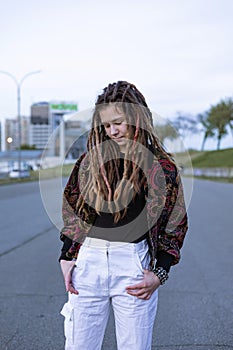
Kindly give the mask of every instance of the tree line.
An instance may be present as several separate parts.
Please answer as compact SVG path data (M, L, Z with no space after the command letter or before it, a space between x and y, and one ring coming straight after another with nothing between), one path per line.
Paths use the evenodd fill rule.
M172 140L178 137L182 137L183 138L191 134L203 133L203 137L201 145L201 150L204 150L205 145L207 138L213 138L217 140L216 149L219 150L221 144L222 138L230 133L233 139L233 102L232 98L227 98L212 106L206 111L195 116L192 116L188 114L178 112L176 118L171 120L168 118L165 124L156 126L156 129L160 138L162 142L167 138Z

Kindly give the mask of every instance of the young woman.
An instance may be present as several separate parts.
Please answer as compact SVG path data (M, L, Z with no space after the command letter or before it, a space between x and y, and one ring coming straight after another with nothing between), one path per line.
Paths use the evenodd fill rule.
M100 350L111 306L114 312L118 350L151 350L153 326L156 314L158 297L158 287L166 282L171 265L179 263L180 252L187 229L187 219L181 182L178 170L172 157L164 149L157 137L153 125L152 115L142 94L133 84L123 81L108 85L98 97L93 114L92 125L87 144L87 151L77 161L65 188L63 199L63 214L64 226L61 232L63 244L60 262L66 288L69 293L68 301L60 313L65 316L66 350Z

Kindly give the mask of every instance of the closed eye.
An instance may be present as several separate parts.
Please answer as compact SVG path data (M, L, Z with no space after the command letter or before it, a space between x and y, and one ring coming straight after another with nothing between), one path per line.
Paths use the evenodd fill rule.
M114 125L121 125L122 123L122 121L117 122L111 123ZM104 124L106 123L103 124L105 128L110 128L110 124Z

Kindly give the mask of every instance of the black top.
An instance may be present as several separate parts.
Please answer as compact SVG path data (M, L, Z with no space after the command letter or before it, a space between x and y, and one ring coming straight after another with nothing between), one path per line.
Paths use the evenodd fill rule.
M89 238L90 237L98 238L110 241L125 242L138 242L147 237L148 233L148 226L147 221L145 203L146 205L145 193L141 192L142 193L136 195L134 199L131 200L127 207L127 212L125 216L120 220L116 223L114 223L114 214L107 212L102 212L97 216L95 221L91 229L88 234ZM124 210L122 208L121 212L122 214Z

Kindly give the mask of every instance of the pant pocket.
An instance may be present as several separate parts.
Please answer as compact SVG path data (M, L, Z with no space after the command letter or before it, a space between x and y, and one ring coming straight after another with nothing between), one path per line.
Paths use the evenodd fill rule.
M73 344L74 324L74 309L72 305L68 302L66 303L65 303L60 313L62 315L65 317L64 326L64 334L66 338L67 343Z
M150 258L148 248L145 249L140 251L136 251L135 254L135 256L137 264L142 272L143 272L144 269L149 269Z

